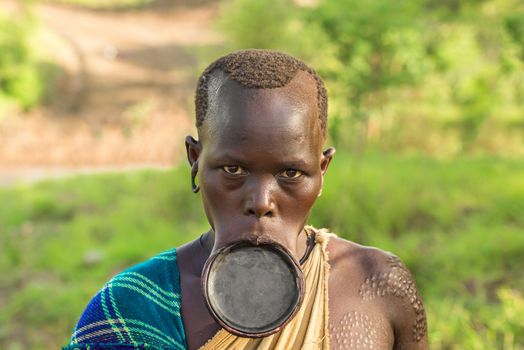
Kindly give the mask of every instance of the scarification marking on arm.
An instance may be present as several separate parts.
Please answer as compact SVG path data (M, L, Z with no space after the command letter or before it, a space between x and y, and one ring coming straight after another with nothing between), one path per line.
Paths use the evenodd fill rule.
M389 295L401 298L408 300L415 313L415 320L412 327L413 340L418 342L426 335L427 329L427 323L423 304L410 273L398 257L392 255L388 260L388 270L378 273L373 274L365 279L361 285L359 291L360 296L365 300L372 300L379 297L383 297Z
M385 338L386 331L382 324L376 320L374 320L369 316L367 314L356 311L350 311L335 325L330 327L330 341L332 348L336 350L341 349L360 349L364 350L369 349L380 349L381 339Z

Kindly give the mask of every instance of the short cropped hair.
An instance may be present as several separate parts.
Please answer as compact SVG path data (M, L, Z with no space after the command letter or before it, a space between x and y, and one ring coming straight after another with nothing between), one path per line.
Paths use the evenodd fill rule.
M201 126L206 117L209 102L208 93L209 82L215 70L220 70L225 73L228 77L246 88L263 89L267 89L283 87L289 83L295 76L300 69L308 73L316 80L317 96L317 109L323 135L326 136L327 114L327 94L326 89L322 80L315 70L306 65L303 61L297 59L289 55L278 51L255 49L247 49L234 52L220 58L215 61L208 66L199 78L195 97L196 123L197 129Z

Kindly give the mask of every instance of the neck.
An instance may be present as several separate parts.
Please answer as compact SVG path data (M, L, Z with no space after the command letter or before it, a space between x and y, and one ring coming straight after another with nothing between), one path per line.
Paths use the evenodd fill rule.
M215 235L213 229L211 229L205 233L200 237L200 241L203 251L204 254L206 258L207 259L213 250L215 238L214 237Z

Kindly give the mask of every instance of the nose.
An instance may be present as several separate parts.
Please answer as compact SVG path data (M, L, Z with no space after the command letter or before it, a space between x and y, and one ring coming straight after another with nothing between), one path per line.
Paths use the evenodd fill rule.
M273 196L272 181L268 179L267 180L253 181L250 183L247 189L247 195L244 204L244 214L248 216L253 216L257 218L268 217L272 217L275 215L276 207Z

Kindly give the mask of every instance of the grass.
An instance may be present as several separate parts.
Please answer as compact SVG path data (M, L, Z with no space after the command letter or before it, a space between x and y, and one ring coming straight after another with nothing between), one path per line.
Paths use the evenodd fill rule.
M524 164L520 161L485 157L440 160L416 156L370 155L358 158L338 153L326 178L326 186L310 220L315 226L328 227L340 235L363 244L375 245L400 255L414 274L427 306L432 349L524 349L524 297L524 233ZM0 190L0 349L52 349L66 343L72 328L89 299L115 273L152 255L197 237L207 226L199 199L190 192L189 169L184 167L162 172L144 171L132 173L85 176Z

